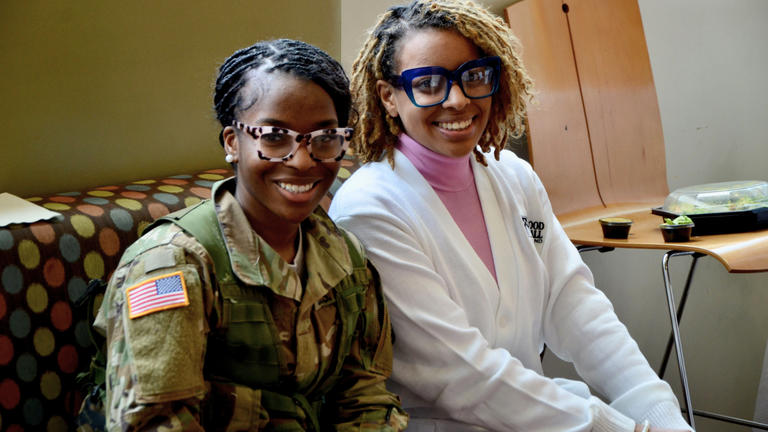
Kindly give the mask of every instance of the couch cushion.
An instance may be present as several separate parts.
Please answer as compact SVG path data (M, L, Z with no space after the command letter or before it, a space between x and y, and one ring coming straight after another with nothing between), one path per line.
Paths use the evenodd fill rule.
M14 424L21 430L69 431L72 418L79 408L82 395L75 382L76 374L88 369L92 350L89 334L89 312L75 307L74 302L85 290L89 280L95 278L107 280L115 268L124 249L137 239L144 227L156 218L209 197L211 184L215 181L233 175L230 169L216 169L194 174L136 181L125 185L98 187L76 192L63 193L29 200L63 215L57 220L0 228L0 395L0 430L11 430Z

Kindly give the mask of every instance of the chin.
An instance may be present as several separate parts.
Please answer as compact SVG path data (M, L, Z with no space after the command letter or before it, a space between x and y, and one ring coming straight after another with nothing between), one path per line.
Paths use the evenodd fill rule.
M308 209L294 210L283 213L282 218L286 221L291 223L298 224L302 222L308 218L315 210L317 207L317 203Z

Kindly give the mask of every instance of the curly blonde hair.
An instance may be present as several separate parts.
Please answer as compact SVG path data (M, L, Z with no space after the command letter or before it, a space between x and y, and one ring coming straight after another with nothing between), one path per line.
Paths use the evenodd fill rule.
M359 115L354 134L352 145L356 155L364 162L380 160L385 153L390 164L394 166L394 156L391 150L398 141L398 135L404 131L399 119L389 116L381 103L376 87L378 79L390 82L397 73L396 57L400 41L411 32L429 29L456 31L476 45L484 55L501 57L502 63L499 90L494 94L489 121L474 151L476 161L486 164L483 154L494 147L494 158L499 159L499 153L509 138L518 138L523 134L526 102L532 98L532 81L528 76L522 63L519 41L502 19L470 0L416 0L407 5L394 6L385 12L371 31L352 67L351 86L354 110Z

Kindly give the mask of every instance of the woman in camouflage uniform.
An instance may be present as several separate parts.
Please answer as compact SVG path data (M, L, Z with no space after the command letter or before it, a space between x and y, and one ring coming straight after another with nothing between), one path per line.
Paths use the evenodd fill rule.
M349 83L340 65L322 50L294 40L274 40L237 51L220 67L213 100L222 129L220 139L236 177L214 184L211 199L159 221L126 251L108 286L95 326L107 334L107 368L106 425L108 430L402 430L408 420L397 397L386 390L385 383L391 371L392 354L390 324L375 270L367 264L358 240L336 226L318 205L334 180L352 132L347 126L350 106Z

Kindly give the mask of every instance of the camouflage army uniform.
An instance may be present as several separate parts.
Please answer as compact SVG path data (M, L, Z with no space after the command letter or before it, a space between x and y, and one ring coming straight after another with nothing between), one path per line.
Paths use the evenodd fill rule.
M207 366L216 362L238 362L237 353L206 349L213 344L211 336L232 324L232 301L227 301L215 281L214 262L203 246L174 223L165 223L149 231L128 250L110 281L95 326L107 334L107 395L105 406L108 430L312 430L311 418L289 415L268 409L263 402L276 393L258 387L259 376L242 380L222 379ZM312 398L322 401L322 430L403 430L408 416L401 410L399 399L384 388L392 369L391 326L374 269L363 269L370 281L360 296L362 306L348 350L349 354L334 370L335 356L339 351L337 329L340 319L333 293L353 273L348 244L320 207L302 223L304 272L299 276L251 227L233 194L234 179L218 183L214 188L216 211L233 272L244 290L261 290L273 318L271 325L278 355L279 386L269 390L289 395L298 407ZM188 297L188 304L131 318L126 298L128 289L151 279L181 271ZM315 394L327 382L335 383L326 395Z

